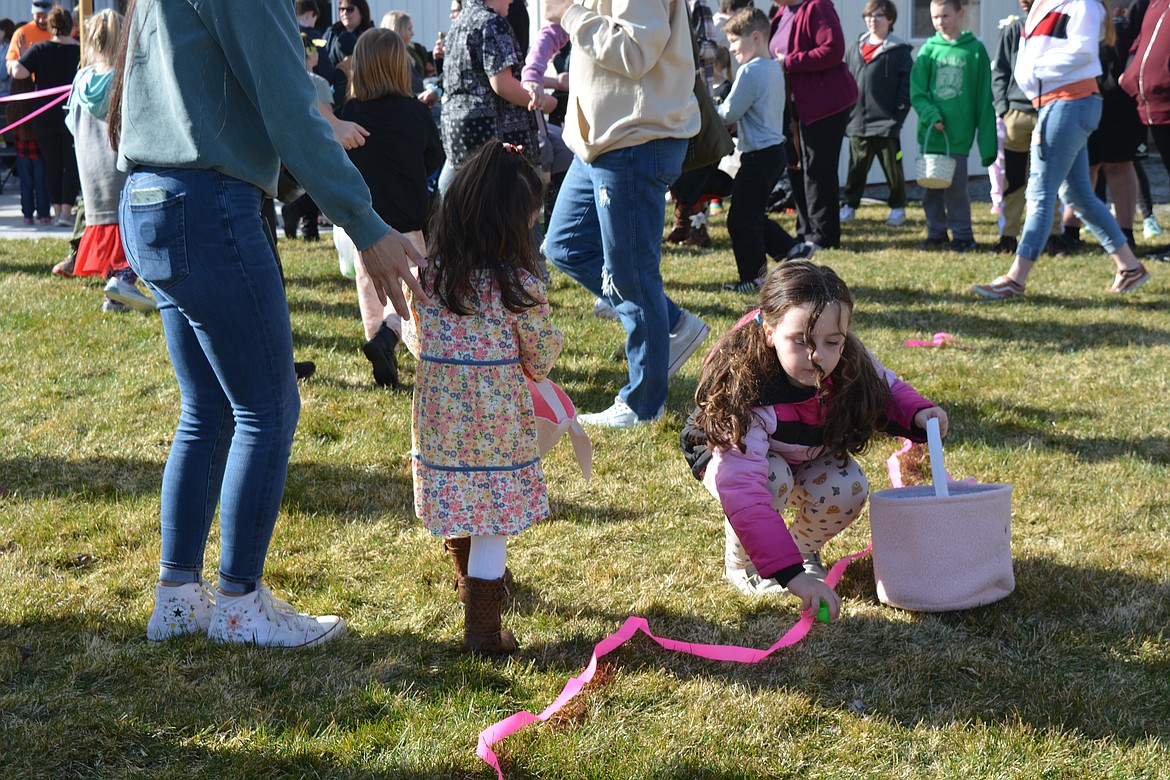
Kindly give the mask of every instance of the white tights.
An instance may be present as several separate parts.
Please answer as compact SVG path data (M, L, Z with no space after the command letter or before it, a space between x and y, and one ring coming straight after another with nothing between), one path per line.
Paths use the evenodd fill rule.
M468 563L468 576L485 580L497 580L504 576L506 565L506 549L507 537L502 535L490 535L486 536L471 536L470 549Z

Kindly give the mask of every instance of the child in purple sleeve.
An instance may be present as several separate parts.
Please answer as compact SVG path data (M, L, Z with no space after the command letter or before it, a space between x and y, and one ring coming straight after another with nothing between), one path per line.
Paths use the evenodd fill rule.
M522 84L532 97L529 106L530 111L541 108L544 96L544 88L548 86L561 89L567 89L567 85L559 83L567 74L556 79L549 78L550 83L546 83L545 73L549 62L569 41L569 35L557 22L544 25L539 31L536 40L532 45L526 58L521 77Z

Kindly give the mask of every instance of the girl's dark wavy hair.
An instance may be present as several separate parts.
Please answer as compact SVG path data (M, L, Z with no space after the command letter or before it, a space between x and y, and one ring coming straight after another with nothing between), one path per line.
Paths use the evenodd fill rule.
M760 405L788 382L774 348L767 344L762 323L752 321L724 335L716 345L703 368L695 396L698 409L694 424L706 434L708 445L745 450L745 438L752 421L752 408ZM862 452L882 424L884 408L890 397L890 388L859 339L850 331L846 335L841 360L827 378L818 368L816 391L826 408L824 436L825 453L843 460L849 455ZM853 313L853 300L846 285L831 268L802 260L788 262L776 268L768 277L760 292L760 310L763 321L775 327L790 309L808 304L813 308L804 333L811 355L812 333L822 313L833 304L839 304L844 313Z
M532 218L542 206L543 186L537 171L518 148L490 139L472 155L456 173L429 221L428 257L431 267L422 277L428 292L455 314L468 315L477 312L474 278L476 271L488 270L499 287L503 305L511 312L520 312L538 303L523 287L520 270L539 276L536 252L531 233Z

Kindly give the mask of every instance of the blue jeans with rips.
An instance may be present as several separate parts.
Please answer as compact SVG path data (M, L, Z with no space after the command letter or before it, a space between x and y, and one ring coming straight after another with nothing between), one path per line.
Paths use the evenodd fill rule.
M641 420L653 419L663 410L668 392L669 333L681 316L680 308L666 296L660 271L665 195L670 185L678 178L688 143L686 139L661 139L604 153L588 164L574 157L559 192L544 243L544 253L550 262L596 296L608 300L615 308L627 333L626 346L629 381L617 394Z
M1096 195L1089 174L1087 145L1088 137L1098 126L1102 111L1102 98L1098 95L1091 95L1077 100L1055 100L1042 107L1039 112L1037 131L1033 134L1030 156L1031 169L1026 192L1027 214L1016 254L1031 262L1038 258L1048 239L1053 211L1058 196L1071 207L1109 254L1126 244L1126 238L1108 208Z
M212 170L139 168L127 179L120 206L122 236L130 266L151 289L159 305L167 346L181 394L180 418L162 479L160 580L183 583L200 580L210 526L218 503L222 538L218 587L228 594L250 593L259 583L285 485L288 461L301 405L293 365L291 326L279 268L260 215L261 192L257 187Z

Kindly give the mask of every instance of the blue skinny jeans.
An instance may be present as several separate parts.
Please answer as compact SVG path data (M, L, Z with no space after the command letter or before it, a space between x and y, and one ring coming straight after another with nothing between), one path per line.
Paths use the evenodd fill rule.
M120 206L122 236L131 267L151 289L159 305L166 341L181 395L180 418L162 479L160 580L189 583L201 579L206 544L217 505L220 511L221 543L218 588L237 595L254 591L261 579L265 558L282 498L300 402L293 366L291 325L278 265L260 216L261 192L257 187L212 170L139 168L127 179Z

